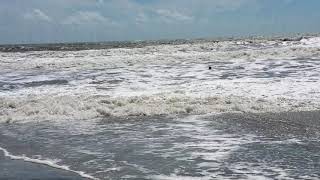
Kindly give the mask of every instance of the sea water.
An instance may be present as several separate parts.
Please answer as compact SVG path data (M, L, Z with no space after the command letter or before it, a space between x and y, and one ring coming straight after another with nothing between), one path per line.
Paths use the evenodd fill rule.
M269 121L274 113L311 111L316 112L320 109L320 90L319 86L320 66L320 49L318 37L308 37L300 39L287 41L271 39L212 41L140 45L136 47L129 46L120 48L94 49L75 51L71 49L50 51L36 48L31 51L6 51L0 53L0 112L1 130L0 149L10 158L39 163L77 173L85 178L100 179L211 179L215 178L230 179L319 178L319 153L320 148L317 133L308 133L312 125L296 125L291 129L305 127L307 132L298 135L289 131L284 135L266 133L268 128L237 128L240 123L242 125L252 121L242 121L238 124L232 122L226 114L246 114L235 119L246 119L251 114L272 113L266 117ZM279 124L268 127L276 130ZM218 115L222 115L223 122L219 120ZM318 116L312 117L316 121ZM232 131L228 127L235 127Z

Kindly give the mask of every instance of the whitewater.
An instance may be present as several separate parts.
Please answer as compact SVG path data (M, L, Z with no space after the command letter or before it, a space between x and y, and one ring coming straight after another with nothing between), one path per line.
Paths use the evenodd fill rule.
M318 179L320 170L318 165L320 161L319 121L320 101L320 37L308 36L301 38L263 38L212 40L157 43L137 42L138 44L125 42L106 48L86 48L82 50L67 44L61 44L53 50L46 47L24 45L18 48L0 46L0 151L9 159L26 161L68 171L89 179Z
M140 48L127 48L100 50L70 51L39 51L10 53L10 52L0 53L0 107L1 121L12 121L16 122L67 119L87 119L105 116L130 116L183 114L181 113L198 114L229 112L275 112L319 109L320 95L318 86L319 82L320 53L319 38L315 37L294 41L266 40L245 40L195 43L176 45L166 45L148 46Z

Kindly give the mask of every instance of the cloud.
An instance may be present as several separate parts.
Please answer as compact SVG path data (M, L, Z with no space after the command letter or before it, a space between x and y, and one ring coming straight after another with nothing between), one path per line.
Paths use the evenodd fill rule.
M104 3L104 0L97 0L97 3L102 4Z
M53 1L43 0L31 0L27 2L23 2L22 7L27 10L31 8L37 8L24 15L24 18L30 20L36 20L46 22L52 22L54 19L64 25L86 25L98 24L115 26L116 25L139 24L151 25L164 23L171 24L185 24L197 21L201 18L211 16L216 12L235 10L258 0L174 0L66 0L57 0ZM53 15L50 18L46 13ZM46 12L40 11L46 9Z
M257 1L255 0L204 0L203 5L214 10L219 12L224 11L233 11L238 9L246 5L255 3ZM191 4L195 4L199 1L194 0L190 0L194 2Z
M36 21L48 22L52 22L52 18L51 18L42 11L39 9L33 9L32 11L27 13L23 15L24 19Z
M188 37L221 36L240 34L251 34L263 32L278 32L306 30L315 31L319 30L318 21L320 14L315 7L319 6L320 0L310 0L310 2L301 2L298 0L245 0L4 0L0 1L0 40L1 42L28 41L49 41L50 39L54 41L90 41L94 33L97 38L109 40L146 39ZM299 24L293 23L300 19ZM300 11L295 10L300 7ZM304 26L300 26L301 22Z
M66 19L62 21L62 24L69 25L79 25L96 24L102 24L115 25L116 23L105 17L98 12L92 11L80 11L76 13L67 17Z
M135 20L137 25L138 24L141 24L146 23L150 20L148 16L144 13L140 13L136 16Z
M134 0L118 0L123 2L122 4L124 8L126 3L128 8L124 10L128 13L132 13L134 15L136 24L153 24L157 23L176 24L186 24L196 22L203 22L202 20L203 18L214 17L216 13L227 12L232 12L247 6L253 7L257 2L257 0L197 0ZM109 1L111 7L114 1Z
M178 10L183 10L181 9L187 10L191 12L197 11L208 10L212 12L231 11L236 10L246 5L255 3L259 0L199 0L149 0L147 3L147 0L133 0L135 1L130 1L141 6L152 8Z
M189 16L180 12L175 10L162 9L158 9L154 12L156 12L156 14L160 16L160 20L161 19L165 22L169 23L180 22L192 22L194 18L191 16Z

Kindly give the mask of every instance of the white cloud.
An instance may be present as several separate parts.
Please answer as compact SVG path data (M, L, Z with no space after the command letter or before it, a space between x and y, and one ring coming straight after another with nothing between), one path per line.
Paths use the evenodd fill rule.
M135 3L143 7L150 8L164 9L177 10L187 10L190 12L198 11L202 11L204 10L213 12L230 11L238 9L249 4L250 5L254 4L258 2L258 0L160 0L156 1L152 1L152 3Z
M118 0L120 1L129 3L122 3L123 7L128 7L125 12L132 13L136 12L134 21L135 20L136 24L150 23L154 22L172 24L191 23L197 21L201 21L201 19L210 17L216 13L228 11L234 11L243 7L248 6L254 8L258 0L194 0L163 0L153 1L149 3L141 3L132 1L124 0ZM111 7L114 1L109 1Z
M103 4L104 2L104 0L98 0L96 1L100 4Z
M132 23L139 24L152 24L163 23L172 24L191 23L204 17L211 16L214 12L229 11L235 10L258 0L179 0L160 0L141 3L142 2L131 0L70 0L40 1L36 3L36 0L29 0L35 4L37 4L38 9L33 10L32 12L24 15L26 19L35 19L43 21L50 22L54 19L61 19L59 23L66 25L89 25L96 24L116 26L125 26ZM50 17L40 10L38 10L47 8L46 11L55 18ZM70 11L65 10L72 8L73 12L78 10L78 12L70 14ZM113 21L117 18L117 22Z
M250 4L255 3L256 0L204 0L202 4L204 8L205 5L207 8L211 8L216 11L230 11L238 9L247 4ZM195 4L198 3L199 5L199 1L195 0L190 0L194 3L191 4Z
M71 25L78 25L95 24L100 24L115 25L116 23L105 17L98 12L90 11L79 11L77 13L67 17L66 19L62 21L62 24Z
M139 13L136 17L135 19L136 23L136 24L140 24L147 23L149 21L149 17L145 14L143 13Z
M48 22L52 22L52 18L51 18L42 11L39 9L32 9L34 10L30 12L23 15L24 18L28 20L41 21Z
M158 9L155 11L157 15L159 15L162 20L168 23L179 22L189 22L193 21L193 17L182 13L177 11L177 10L160 9Z

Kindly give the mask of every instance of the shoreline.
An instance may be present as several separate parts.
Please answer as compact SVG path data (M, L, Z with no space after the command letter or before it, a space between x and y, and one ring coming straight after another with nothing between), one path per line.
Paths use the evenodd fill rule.
M38 179L45 180L51 180L55 179L66 180L84 180L86 179L75 173L52 167L48 166L48 165L31 162L20 160L15 160L5 156L5 152L4 151L0 149L0 180L21 180L19 179L30 180Z

